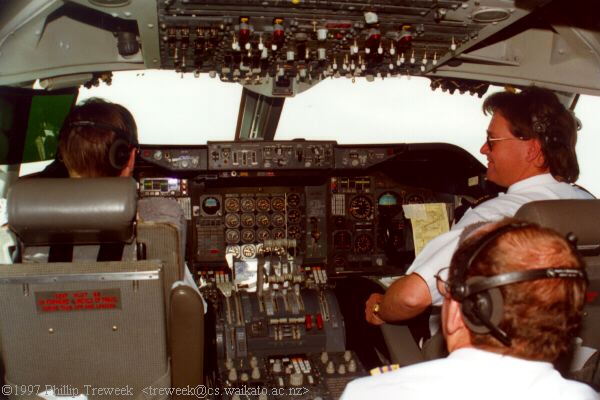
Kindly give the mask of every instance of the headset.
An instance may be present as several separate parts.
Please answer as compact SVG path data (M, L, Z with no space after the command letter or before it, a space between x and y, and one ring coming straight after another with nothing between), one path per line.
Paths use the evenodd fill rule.
M138 146L137 139L131 135L125 130L108 124L86 120L81 120L79 121L73 121L69 123L69 127L90 127L113 132L116 134L116 138L111 145L109 151L109 162L112 168L120 172L128 163L132 148ZM87 139L83 135L83 139Z
M451 297L461 304L461 309L465 323L470 331L481 334L489 333L506 346L510 346L511 340L508 334L499 327L503 314L503 298L500 287L521 282L543 279L582 279L587 280L587 275L583 269L557 267L541 269L533 269L522 271L510 272L492 276L477 276L466 279L467 274L474 261L499 238L506 233L534 225L530 223L521 222L508 224L484 235L478 240L478 244L472 251L465 254L456 264L456 269L448 281L448 286ZM574 235L570 234L567 239L573 247Z

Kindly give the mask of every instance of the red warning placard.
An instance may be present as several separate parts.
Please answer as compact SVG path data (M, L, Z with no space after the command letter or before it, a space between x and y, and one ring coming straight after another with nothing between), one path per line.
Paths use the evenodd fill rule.
M121 296L120 289L116 288L114 289L72 291L41 291L35 293L36 306L39 313L56 312L88 311L95 310L121 309Z

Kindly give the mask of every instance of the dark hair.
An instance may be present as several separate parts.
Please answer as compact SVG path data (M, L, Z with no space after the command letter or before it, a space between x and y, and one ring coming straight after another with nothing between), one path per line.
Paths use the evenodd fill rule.
M581 322L587 282L585 279L570 279L556 278L534 280L501 286L500 290L503 297L503 316L498 326L512 339L510 347L505 346L490 333L478 333L470 332L473 345L501 353L526 359L553 362L568 350ZM465 279L478 276L493 276L505 273L538 268L564 267L584 269L584 262L575 248L563 237L555 231L532 224L526 224L508 231L493 240L481 250L471 263ZM508 219L498 223L490 224L479 230L460 245L453 257L449 273L450 280L454 279L460 268L488 236L486 234L500 229L508 224L518 223L513 219Z
M549 90L536 87L530 87L518 93L508 92L498 92L487 97L483 104L484 114L500 113L509 123L512 136L528 139L536 139L540 141L545 161L545 167L549 168L551 174L560 181L575 182L579 176L579 167L575 150L577 138L577 123L572 113L561 104L556 94Z
M113 143L119 139L124 139L132 146L138 146L137 129L135 121L131 113L124 106L96 98L91 98L82 104L74 107L63 123L59 136L59 150L61 158L69 171L85 177L112 176L118 176L121 171L111 165L109 153Z

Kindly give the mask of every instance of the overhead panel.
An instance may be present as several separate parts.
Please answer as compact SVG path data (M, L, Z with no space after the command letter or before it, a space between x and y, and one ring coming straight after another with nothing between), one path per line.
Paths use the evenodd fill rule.
M183 72L206 72L224 81L244 84L248 89L269 96L292 96L328 77L365 77L369 79L426 74L470 47L528 14L530 10L516 9L511 2L490 0L477 2L447 0L435 1L401 0L385 0L364 2L348 1L235 1L178 0L159 3L160 43L161 67Z

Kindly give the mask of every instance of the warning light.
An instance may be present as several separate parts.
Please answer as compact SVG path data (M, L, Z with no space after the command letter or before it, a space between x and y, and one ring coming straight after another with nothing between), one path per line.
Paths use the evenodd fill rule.
M282 24L283 24L283 18L275 18L273 21L273 37L272 50L275 51L280 48L281 48L284 42L285 36L284 28Z
M240 44L240 47L247 48L246 44L249 43L250 33L249 17L241 17L240 20L239 31L239 35L238 40Z
M305 327L307 331L310 331L312 329L313 325L312 317L310 314L306 314L305 319Z
M381 38L381 32L377 29L371 29L370 33L367 40L366 39L365 48L372 49L378 48L380 46Z
M319 312L316 316L316 321L317 329L322 330L323 328L323 319L321 314Z

